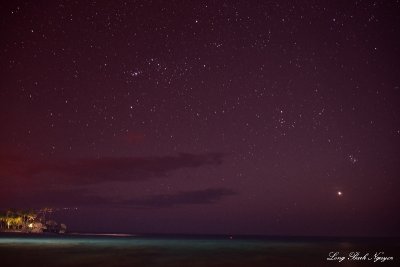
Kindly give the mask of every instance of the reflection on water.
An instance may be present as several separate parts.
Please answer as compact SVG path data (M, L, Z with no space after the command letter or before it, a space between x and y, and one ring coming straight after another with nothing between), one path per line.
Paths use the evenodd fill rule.
M117 235L79 235L51 236L1 235L0 240L0 254L2 266L25 266L29 265L56 266L186 266L325 266L357 266L374 265L372 261L326 261L330 252L339 252L341 256L354 251L373 254L377 251L384 251L386 255L390 255L395 257L394 261L383 263L395 266L399 262L396 256L400 247L398 240L378 239L350 240L338 240L318 238L233 238L220 236L216 237L192 237L188 236L168 237Z

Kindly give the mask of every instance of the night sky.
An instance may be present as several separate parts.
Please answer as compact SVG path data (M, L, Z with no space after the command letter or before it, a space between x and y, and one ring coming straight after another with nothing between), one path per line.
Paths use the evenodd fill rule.
M261 234L270 235L400 235L400 63L400 1L61 1L3 1L0 5L0 209L53 207L72 230L95 232Z

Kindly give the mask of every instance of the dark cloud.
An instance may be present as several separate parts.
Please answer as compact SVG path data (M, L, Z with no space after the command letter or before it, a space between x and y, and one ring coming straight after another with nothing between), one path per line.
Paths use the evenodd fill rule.
M20 190L12 193L12 197L6 202L9 207L18 208L35 208L50 207L57 208L61 207L90 206L94 206L109 205L113 203L113 200L100 196L91 194L89 189L84 188L60 189L40 188L36 190Z
M115 205L149 207L165 207L183 204L211 203L232 192L220 189L211 189L203 191L186 192L175 195L162 195L152 196L141 199L131 199L127 201L120 200L119 196L109 197L100 196L92 191L91 186L109 182L128 182L166 176L173 171L186 168L197 168L210 165L218 165L222 163L223 154L217 153L207 153L205 154L180 154L175 156L155 157L129 157L64 160L42 162L30 160L15 156L0 156L0 180L7 181L0 189L0 204L17 207L64 206Z
M142 208L166 208L184 205L209 204L213 204L218 202L224 197L236 195L237 193L229 189L223 188L211 188L200 190L186 191L168 194L161 194L123 200L113 197L106 197L92 194L89 189L83 188L78 189L44 190L31 191L22 193L16 193L13 199L7 203L13 207L25 207L34 208L49 207L58 208L62 207L107 206L118 206Z
M219 153L207 153L203 154L179 154L176 156L152 157L117 157L80 159L37 162L14 157L10 158L5 157L1 157L0 166L3 171L0 171L0 177L6 179L10 177L17 177L28 182L37 181L44 183L72 184L86 185L99 183L107 181L126 181L141 180L153 177L159 177L167 175L169 172L185 168L196 168L208 165L218 165L222 163L223 154Z
M182 205L203 204L212 204L220 201L223 197L230 196L238 194L230 189L222 188L207 188L209 189L200 190L179 192L172 194L162 194L150 196L145 198L137 199L130 200L125 202L124 204L142 207L161 208L171 207L176 206Z

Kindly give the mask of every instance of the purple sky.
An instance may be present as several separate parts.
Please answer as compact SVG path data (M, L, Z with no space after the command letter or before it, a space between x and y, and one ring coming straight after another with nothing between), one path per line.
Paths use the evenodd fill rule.
M78 207L78 211L58 212L71 230L97 232L228 233L280 235L399 235L400 185L400 2L395 1L106 1L4 1L0 5L0 126L0 208Z

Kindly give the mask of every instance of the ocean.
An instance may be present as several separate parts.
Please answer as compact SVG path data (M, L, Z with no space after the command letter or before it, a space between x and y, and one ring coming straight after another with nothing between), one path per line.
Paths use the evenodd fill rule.
M203 266L227 266L232 267L241 266L245 267L262 266L399 266L400 242L397 238L329 238L236 236L202 236L180 235L97 235L91 234L43 235L10 234L2 233L0 237L0 266L98 266L102 267L111 266L188 266L192 267Z

